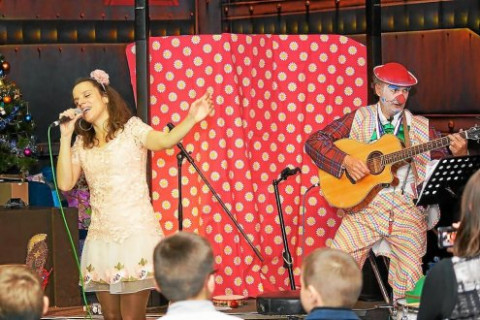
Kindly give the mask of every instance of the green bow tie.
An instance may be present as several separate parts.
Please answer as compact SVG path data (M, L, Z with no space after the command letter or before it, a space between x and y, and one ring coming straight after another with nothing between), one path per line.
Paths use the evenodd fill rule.
M390 123L389 122L383 125L382 125L384 133L387 134L394 134L395 127ZM397 136L403 143L405 139L404 136L404 132L403 125L400 125L399 129L396 136ZM373 141L377 140L377 135L375 130L371 138L371 141Z
M389 122L383 125L383 129L386 134L392 134L394 133L394 129L395 129L393 125Z

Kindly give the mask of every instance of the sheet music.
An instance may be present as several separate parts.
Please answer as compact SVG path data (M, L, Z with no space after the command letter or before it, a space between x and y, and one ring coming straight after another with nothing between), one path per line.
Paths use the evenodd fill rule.
M445 196L454 198L458 198L457 194L474 172L480 169L480 155L476 155L472 156L466 156L448 157L430 162L427 166L426 178L422 186L419 197L415 201L416 205L421 205L427 203L438 203L441 199L446 200Z

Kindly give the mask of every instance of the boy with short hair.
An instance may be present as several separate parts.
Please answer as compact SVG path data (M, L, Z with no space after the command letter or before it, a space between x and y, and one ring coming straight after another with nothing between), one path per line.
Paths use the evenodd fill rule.
M49 304L48 297L44 296L40 280L37 274L24 265L0 265L0 320L38 320L47 312Z
M302 304L308 315L306 320L334 319L351 320L360 318L351 309L357 301L361 291L362 285L362 273L354 259L346 253L337 249L325 248L315 250L303 260L301 279L301 291L300 295Z
M154 251L154 268L155 278L159 291L171 302L165 316L160 320L179 320L184 319L207 320L230 320L241 319L217 311L210 299L215 286L214 275L214 259L212 247L206 239L196 234L185 232L179 232L160 241Z

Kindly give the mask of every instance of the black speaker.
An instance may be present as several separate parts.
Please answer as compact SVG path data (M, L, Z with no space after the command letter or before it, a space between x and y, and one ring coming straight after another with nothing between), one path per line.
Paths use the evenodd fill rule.
M300 290L291 290L289 291L284 291L265 293L257 296L256 302L257 312L261 314L270 315L289 315L306 314L306 313L301 304L300 299Z

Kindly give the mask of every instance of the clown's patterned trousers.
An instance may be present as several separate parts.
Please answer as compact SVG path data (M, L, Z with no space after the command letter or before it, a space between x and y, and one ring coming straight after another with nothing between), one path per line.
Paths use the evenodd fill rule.
M373 245L382 240L389 242L385 249L385 243L374 253L384 255L390 258L388 281L392 288L394 301L405 296L405 291L411 290L422 275L422 258L426 251L426 239L427 223L423 212L414 205L411 198L398 192L378 194L369 205L353 213L346 213L332 243L332 247L345 251L352 255L361 268L362 267Z

